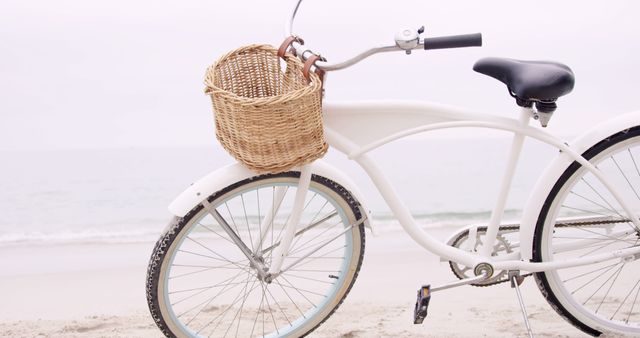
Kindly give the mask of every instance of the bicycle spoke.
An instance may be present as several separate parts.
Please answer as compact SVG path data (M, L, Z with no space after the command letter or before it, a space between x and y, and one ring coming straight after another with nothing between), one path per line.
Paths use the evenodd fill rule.
M315 198L318 194L317 192L314 192L311 198L309 198L309 199L303 208L303 211L307 209L307 208ZM328 203L328 201L325 202Z
M616 266L622 263L617 263L602 273L593 278L582 285L576 289L571 292L573 294L575 293L587 285L594 281L598 278L602 276L611 270Z
M624 242L629 244L633 244L626 241L624 241L618 238L603 234L598 233L594 231L585 229L581 227L577 227L574 229L576 229L590 233L594 234L601 237L616 241Z
M248 281L242 290L234 299L231 304L226 307L227 308L213 318L208 322L199 330L196 332L201 332L207 327L216 322L216 323L211 330L211 333L207 336L209 337L212 335L223 321L230 309L236 304L237 304L241 297L243 300L247 298L250 293L257 287L256 283L258 279L254 279L251 285L251 288L247 294L247 290L248 286ZM231 326L233 323L231 321Z
M166 323L172 323L169 330L177 336L223 337L274 336L308 334L308 330L322 322L338 306L345 295L346 283L352 283L362 256L361 243L362 229L348 224L347 220L356 218L353 210L346 208L348 200L335 200L342 192L327 184L312 181L302 210L302 220L295 231L290 253L283 264L294 269L273 275L268 283L257 272L257 266L270 267L274 249L280 244L295 201L289 188L297 188L298 177L265 175L220 193L218 197L208 198L204 208L186 216L192 218L175 231L164 235L170 246L159 255L164 255L162 269L164 297L159 297L161 305L160 314ZM251 240L251 248L238 246ZM632 293L627 303L632 301Z
M300 257L303 258L307 258L307 260L305 262L296 264L291 266L292 267L294 266L299 268L310 263L314 262L317 259L323 258L326 258L321 255L322 256L316 256ZM338 248L336 249L342 249L346 247L347 246L343 246ZM329 253L325 253L325 255L331 253L330 251ZM342 257L340 257L340 259L345 259Z
M312 269L301 269L292 268L287 270L288 271L308 272L320 272L335 273L339 273L342 271L336 270L330 270Z
M626 319L626 323L628 323L631 315L632 314L635 307L636 302L640 293L640 289L639 287L637 292L636 293L636 297L635 295L634 300L632 304L631 310L630 310Z
M579 208L566 205L562 205L562 207L573 210L580 211L586 213L598 215L608 217L615 217L615 215L605 214L600 212L592 211L587 210ZM625 218L621 218L622 221Z
M612 281L611 284L607 290L607 291L604 296L603 296L601 301L595 311L597 313L602 305L609 294L613 286L617 280L625 266L625 264L623 264L618 271L615 277Z
M631 149L627 149L629 155L633 163L636 170L636 172L638 175L639 178L640 176L640 171L633 155L631 151Z
M638 200L640 200L640 196L638 194L636 190L633 186L629 180L627 176L623 171L616 160L614 156L611 156L611 158L613 161L613 162L618 169L620 173L624 178L628 184L631 189L634 193Z
M342 221L340 221L329 227L319 234L315 236L315 237L300 245L299 246L298 248L291 248L289 254L294 255L307 248L311 246L312 245L308 245L315 240L319 241L323 241L322 236L326 233L331 230L338 225L343 224Z
M258 223L259 237L260 241L259 242L259 247L255 249L257 250L254 252L260 252L262 244L262 228L260 219L261 220L262 219L261 214L260 205L259 186L256 190L256 198L258 217Z
M242 298L242 302L240 305L240 307L233 317L233 318L229 324L226 331L224 332L224 336L222 337L226 337L229 332L229 331L233 325L233 322L238 318L238 327L240 326L240 322L242 319L242 309L244 306L244 304L249 296L249 293L245 292L243 297ZM248 286L249 286L249 282L248 280L245 284L245 291ZM238 336L238 331L236 328L236 336ZM237 316L240 314L240 317ZM255 279L254 282L255 284Z
M274 241L274 221L276 217L275 204L277 203L272 202L272 215L270 227L271 237L270 247L273 247ZM272 189L272 201L275 201L275 185ZM272 252L270 252L269 255L269 263L272 259ZM287 190L286 189L284 194L286 197L286 192ZM261 254L264 255L264 253ZM279 207L278 210L279 212Z
M247 227L248 234L249 236L249 240L252 252L256 252L255 251L253 247L253 239L252 239L250 227L246 209L246 207L244 199L244 194L240 194L240 196L242 203L243 210Z
M173 264L172 267L186 267L197 268L216 269L228 269L230 264L228 264L220 266L214 266L198 265L178 264ZM237 269L239 268L235 267L231 269Z
M215 260L228 262L228 260L225 260L218 258L202 254L189 251L183 249L179 249L178 252L181 252L189 254L207 258L213 259ZM248 259L243 259L245 260L237 261L234 263L238 263L238 264Z
M308 227L312 224L313 224L316 219L329 202L327 201L325 201L325 202L320 209L319 209L306 227ZM293 248L304 235L304 233L303 232L301 236L296 238L294 242L289 246ZM317 194L312 197L316 198L315 197Z
M286 287L289 287L293 289L310 303L313 307L317 307L315 303L314 303L310 300L302 293L300 289L293 286L284 276L279 276L289 285ZM306 291L308 292L313 294L313 292Z
M277 333L279 334L278 327L278 326L275 319L273 315L273 312L270 305L269 300L266 294L266 289L268 288L268 284L266 287L263 282L262 284L263 292L267 306L270 315ZM264 337L264 333L263 331L263 335Z
M231 219L232 223L233 224L237 234L238 232L239 234L238 228L236 224L235 220L231 212L227 202L225 200L225 206L230 219Z
M240 294L239 293L229 306L227 306L225 310L221 313L219 314L210 321L206 323L203 327L196 332L196 333L200 333L201 332L219 318L220 318L220 321L213 327L212 331L213 332L207 336L211 336L215 330L220 324L228 312L233 306L234 305L239 302L241 298ZM254 279L250 292L257 287L256 283L257 279L255 281Z
M243 269L245 267L242 267L230 260L214 251L209 248L201 243L195 240L189 236L186 236L186 238L197 244L208 251L219 257L223 260L233 264Z
M228 284L219 283L214 285L201 287L188 289L174 291L168 292L169 295L174 294L188 292L192 291L196 291L205 289L209 289L223 286ZM234 283L236 284L240 284L244 282L238 282L240 283ZM227 283L230 284L235 284L233 283Z
M274 241L273 234L272 232L272 247L274 242L275 242L279 242L285 225L286 225L289 219L290 215L289 213L287 216L287 217L284 222L283 225L275 238L275 241ZM289 190L289 187L287 186L284 194L283 201L286 196ZM273 230L273 227L272 228Z
M264 294L263 293L261 300L258 310L256 314L256 315L252 328L250 336L253 336L255 328L257 322L262 309L262 306L264 298ZM264 333L263 336L264 338Z
M297 237L315 227L322 224L327 220L331 218L336 215L338 214L336 212L335 214L331 214L312 224L311 224L295 233L294 236ZM261 254L265 255L264 254L271 251L280 244L280 240L262 251ZM290 247L293 248L293 245Z
M291 326L293 325L284 311L271 292L267 287L266 289L267 293L270 295L274 302L274 303L278 308L289 324Z
M603 202L609 206L610 210L611 210L622 218L624 218L623 216L618 213L614 207L610 204L608 200L603 197L601 193L596 190L585 178L582 178L581 181L582 181L599 197Z
M599 196L601 200L602 200L608 205L610 209L607 209L612 211L620 217L621 219L625 219L625 217L618 212L608 201L608 200L603 197L585 178L580 179L598 196ZM624 222L635 231L639 231L638 230L635 225L631 222Z
M177 316L179 318L192 311L204 304L200 309L186 324L187 325L191 323L211 302L221 295L225 293L233 288L226 288L229 286L227 285L215 295L196 305L183 312ZM243 273L241 272L233 278L233 280ZM250 280L250 277L248 277L247 280Z
M290 288L294 289L299 292L305 292L309 294L325 297L323 294L308 290L292 286L292 285L290 286L284 285L284 287ZM314 306L316 305L312 303Z
M547 197L547 208L541 216L542 235L534 236L535 259L544 262L564 262L572 260L581 260L603 255L615 255L621 251L637 248L640 241L640 231L634 223L640 212L640 166L635 157L640 145L640 127L634 127L606 138L585 151L583 155L598 171L593 173L587 168L575 163L564 171ZM588 333L608 330L635 336L640 335L640 316L634 316L640 296L640 280L636 273L640 264L637 255L627 255L618 259L592 262L586 265L575 266L538 273L540 289L555 310ZM622 206L628 204L630 209Z
M298 278L313 281L331 285L336 284L327 281L313 278L305 277L291 274L289 271L285 271L287 272L283 272L283 274L289 277Z
M570 194L577 196L584 200L589 202L601 208L609 211L620 216L621 218L624 217L617 212L617 211L606 207L586 197L573 191L571 191Z
M278 280L274 280L274 283L278 285L282 290L287 297L298 311L303 318L306 318L304 314L300 308L297 304L292 298L286 290Z
M172 276L169 276L168 279L175 279L191 275L204 272L210 271L216 268L220 268L218 267L208 267L210 268L205 268L203 269L190 272ZM226 268L229 269L239 269L243 271L247 271L245 269L239 268Z
M627 294L621 303L613 314L610 318L611 321L623 306L627 300L630 295L632 294L633 290L637 287L640 282L640 280L638 280Z
M286 220L285 219L284 225L280 231L280 232L277 237L277 242L279 245L281 237L281 236L286 225L288 224L289 218L291 214L289 214L289 215ZM316 197L318 193L314 193L313 197L306 203L301 212L301 215L306 210L310 203L312 199Z
M211 229L203 224L199 223L197 224L209 231L217 235L223 239L231 243L234 243L230 239L220 234L212 229Z
M248 294L246 291L243 300L243 302L240 307L239 312L238 323L236 327L236 331L235 336L236 338L238 336L239 326L240 328L240 323L242 319L242 313L244 306L245 303L250 294L250 291ZM248 286L248 282L247 280L247 284ZM233 323L234 322L230 323L233 324ZM230 326L231 328L231 325Z
M316 259L314 258L332 259L336 259L343 260L344 258L345 257L331 256L327 256L321 255L323 256L309 256L309 258ZM297 256L287 256L287 258L294 259L303 258L305 257ZM344 247L339 248L340 249Z
M343 232L336 236L323 243L320 244L312 249L306 254L301 258L296 260L283 269L282 271L285 271L290 269L300 264L302 260L302 259L307 258L313 254L314 253L322 249L326 246L330 244L334 241L340 238L346 232L351 230L351 229L354 225L349 226L351 227L346 228Z
M586 253L579 256L580 258L588 256L613 244L617 244L618 242L619 241L609 240L605 240L606 243L607 241L609 242L599 246L598 246L594 249L591 250Z
M282 225L282 226L277 236L275 241L279 244L281 241L282 235L286 226L288 223L291 214L289 214ZM275 245L272 245L272 249L274 246Z
M620 263L615 263L611 265L596 269L586 273L583 273L577 276L564 280L563 281L563 282L567 282L593 273L600 271L607 268L612 267L619 264Z
M621 267L602 283L596 290L593 294L586 299L583 303L583 305L587 305L586 304L602 287L607 284L609 280L618 274L620 270L624 267L624 262Z

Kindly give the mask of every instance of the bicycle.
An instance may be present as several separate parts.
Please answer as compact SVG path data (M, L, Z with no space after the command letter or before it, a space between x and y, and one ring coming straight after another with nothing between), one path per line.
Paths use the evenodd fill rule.
M572 91L575 79L569 67L558 63L486 58L477 62L473 69L505 83L520 109L518 120L477 114L428 103L399 102L323 103L325 139L330 146L358 164L366 172L405 231L421 246L449 262L458 280L444 285L419 287L413 321L420 324L426 316L432 292L463 285L487 286L510 281L518 294L528 332L532 335L518 286L526 276L533 275L542 294L558 314L585 333L595 336L605 333L640 335L637 300L640 294L640 279L632 273L640 254L639 190L640 168L636 159L640 140L640 113L625 114L595 128L570 144L529 123L534 118L545 128L557 107L557 100ZM295 171L258 175L237 163L219 169L199 180L177 197L168 208L175 217L156 244L147 271L147 298L152 317L165 336L238 336L297 337L307 335L325 321L341 304L356 280L364 255L365 231L371 224L365 200L355 184L335 167L318 160ZM471 127L500 130L513 134L500 192L487 224L460 229L443 244L420 228L387 179L368 153L386 144L419 133L462 127ZM502 224L504 208L525 138L530 138L557 148L559 154L537 181L518 224ZM327 72L345 69L376 53L472 47L482 45L481 34L422 38L423 29L406 29L395 35L395 45L373 48L339 63L325 62L294 38L290 47L304 61L313 58L316 69ZM286 26L286 37L293 37L293 22L302 0L298 0ZM508 243L499 239L506 234L517 234L518 241Z

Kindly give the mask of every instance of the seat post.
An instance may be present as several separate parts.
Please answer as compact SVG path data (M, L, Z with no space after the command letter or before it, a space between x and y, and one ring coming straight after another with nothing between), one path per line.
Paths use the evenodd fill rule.
M533 114L533 107L520 107L519 118L519 122L520 126L524 127L528 126L531 118L532 118Z
M505 171L502 180L498 197L490 218L487 228L486 236L480 252L482 256L491 257L498 232L500 223L502 219L507 199L509 194L513 178L524 142L525 135L520 133L514 133ZM519 124L522 128L527 126L532 115L532 108L522 107L520 113ZM475 238L475 236L471 237L471 232L469 238Z

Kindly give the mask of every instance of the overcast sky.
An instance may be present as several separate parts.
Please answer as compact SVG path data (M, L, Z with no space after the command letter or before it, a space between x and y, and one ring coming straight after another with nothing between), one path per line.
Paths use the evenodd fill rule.
M206 145L214 141L210 103L203 93L203 75L207 66L226 51L250 43L279 44L283 37L284 21L291 8L292 1L144 1L73 1L3 0L0 18L0 149ZM616 0L606 1L408 1L327 1L305 0L294 30L312 47L334 62L374 45L393 43L394 33L404 27L426 26L429 36L482 32L485 44L483 48L415 53L409 56L399 53L376 56L352 68L329 76L327 86L327 100L368 99L381 98L427 100L515 117L515 105L502 84L470 70L475 60L485 56L556 60L568 64L576 72L577 84L573 93L559 101L559 109L551 123L551 129L562 134L576 134L604 120L640 107L640 2Z

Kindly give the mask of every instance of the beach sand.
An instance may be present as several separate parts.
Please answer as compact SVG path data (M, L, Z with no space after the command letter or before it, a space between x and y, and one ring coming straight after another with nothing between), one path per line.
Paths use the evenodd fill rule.
M154 243L120 244L19 245L0 248L0 337L160 337L161 334L148 314L144 288L147 261ZM466 286L434 293L431 300L429 314L422 325L411 324L416 290L422 283L435 285L453 280L448 264L439 262L437 257L423 250L402 232L390 232L373 237L368 231L364 262L360 275L351 292L337 312L313 333L311 337L525 337L526 333L515 292L507 283L487 288ZM536 337L587 337L556 314L541 296L532 278L527 278L523 284L522 289L532 327ZM439 229L436 236L443 237L451 230Z

